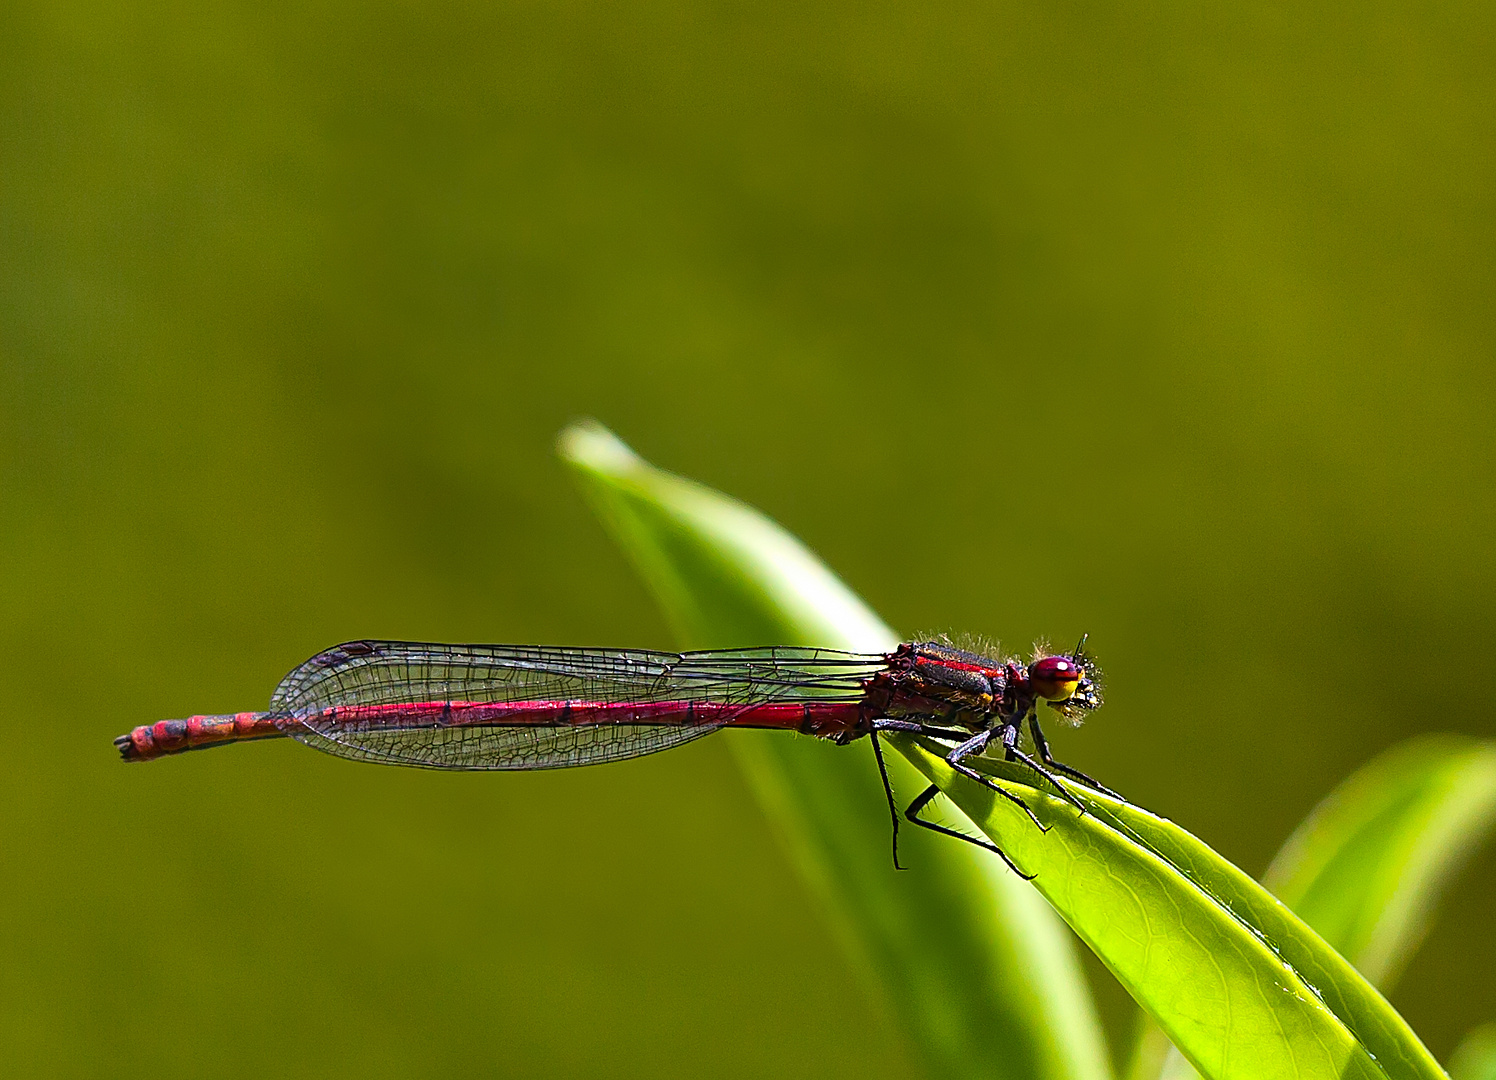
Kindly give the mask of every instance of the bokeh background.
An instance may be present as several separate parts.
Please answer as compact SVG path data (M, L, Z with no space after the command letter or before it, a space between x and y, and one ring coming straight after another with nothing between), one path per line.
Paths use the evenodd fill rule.
M895 627L1067 644L1085 629L1109 674L1110 704L1082 731L1060 734L1062 756L1193 830L1254 873L1330 786L1382 748L1421 730L1493 735L1496 190L1496 13L1484 4L1415 4L802 3L104 3L23 0L0 9L0 725L0 1053L8 1076L914 1077L908 1049L870 1021L869 1002L766 826L721 737L654 758L571 773L456 777L354 766L287 742L124 768L109 739L159 717L262 707L280 674L322 647L353 636L669 646L664 624L553 458L554 433L571 418L596 415L653 460L753 501L807 540ZM1496 858L1484 853L1461 881L1393 999L1438 1054L1496 1011ZM1126 1028L1127 1000L1098 977L1108 1024Z

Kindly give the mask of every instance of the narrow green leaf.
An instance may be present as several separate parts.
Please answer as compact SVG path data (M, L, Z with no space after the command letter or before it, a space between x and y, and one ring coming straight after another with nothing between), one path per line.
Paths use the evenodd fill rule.
M1445 887L1496 820L1496 744L1449 735L1427 737L1399 744L1360 769L1323 801L1288 841L1264 877L1264 884L1383 989L1389 988L1425 934L1429 915Z
M1357 771L1325 799L1290 838L1264 877L1264 884L1381 990L1388 990L1423 937L1430 914L1449 881L1496 820L1496 744L1450 735L1422 737L1393 747ZM1193 1074L1175 1054L1158 1074L1169 1080L1187 1080Z
M1463 1041L1451 1059L1450 1074L1453 1080L1496 1080L1496 1024L1486 1024L1472 1031Z
M1257 883L1185 831L1138 808L1073 787L1090 811L1081 815L1069 803L1025 784L1033 775L1015 764L983 761L980 766L1031 807L1048 831L1040 831L1015 804L954 773L930 744L905 743L916 750L915 764L1024 869L1036 875L1034 885L1094 950L1198 1070L1212 1080L1329 1080L1340 1077L1397 1080L1442 1080L1442 1070L1395 1011L1351 965Z
M902 1027L932 1077L1016 1077L1025 1080L1102 1080L1110 1074L1105 1048L1068 934L1043 900L995 859L967 846L906 835L905 858L914 869L900 874L890 866L889 817L867 742L845 748L781 734L743 731L727 735L753 785L891 1023ZM563 432L560 448L600 517L636 564L686 647L726 647L773 643L818 645L870 651L888 650L899 639L801 543L756 510L707 487L649 466L601 426L587 424ZM924 783L896 754L889 757L894 784L907 798Z

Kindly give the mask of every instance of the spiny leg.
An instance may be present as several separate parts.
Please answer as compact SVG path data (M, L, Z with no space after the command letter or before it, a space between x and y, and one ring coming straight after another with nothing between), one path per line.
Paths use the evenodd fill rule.
M989 729L967 740L950 752L945 760L957 772L997 793L1020 807L1041 832L1047 832L1049 828L1040 821L1022 798L997 784L992 779L963 764L965 758L982 753L995 734L1009 729Z
M873 721L870 736L883 787L891 816L892 830L893 861L896 869L904 870L898 859L899 816L878 733L882 731L889 731L912 734L950 741L962 742L969 738L970 732L966 730L936 727L911 721L888 718L878 718Z
M969 730L936 727L912 721L879 718L873 721L873 730L913 734L921 736L949 741L963 742L972 736Z
M1016 725L1003 729L1003 743L1006 759L1020 761L1050 782L1062 797L1074 805L1082 815L1087 813L1086 807L1051 772L1017 747L1016 742L1020 729Z
M1028 874L1019 869L1008 855L998 846L988 841L974 837L940 824L922 819L917 815L941 790L932 784L908 806L903 816L913 824L951 838L961 840L998 855L1013 872L1025 880L1033 880L1036 875Z
M903 870L898 858L899 816L878 734L878 729L875 725L869 734L891 817L892 827L892 853L895 870Z
M1126 801L1121 795L1079 770L1059 762L1053 757L1046 738L1040 727L1037 714L1031 714L1029 718L1030 731L1040 757L1049 767L1075 779L1102 793L1122 801Z

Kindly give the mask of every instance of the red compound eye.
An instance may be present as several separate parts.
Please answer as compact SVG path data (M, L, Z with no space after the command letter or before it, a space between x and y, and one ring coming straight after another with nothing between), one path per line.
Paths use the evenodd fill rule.
M1064 701L1071 697L1084 673L1080 665L1072 658L1061 656L1050 656L1034 662L1029 669L1030 682L1035 696L1048 701Z

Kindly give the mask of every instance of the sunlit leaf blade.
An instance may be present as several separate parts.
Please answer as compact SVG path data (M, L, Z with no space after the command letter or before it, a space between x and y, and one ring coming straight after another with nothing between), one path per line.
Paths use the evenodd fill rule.
M1408 741L1384 752L1337 787L1314 811L1287 842L1264 877L1264 884L1383 991L1388 990L1421 940L1431 912L1450 879L1496 821L1496 745L1454 735L1438 735ZM1160 1073L1167 1080L1188 1080L1192 1072L1175 1056Z
M1452 1080L1496 1080L1496 1023L1483 1025L1471 1032L1456 1050L1451 1060L1450 1073Z
M1037 875L1034 883L1202 1074L1214 1080L1317 1080L1341 1077L1438 1080L1444 1075L1422 1044L1380 994L1342 958L1262 887L1187 832L1140 809L1075 788L1091 810L1082 816L1069 803L1028 786L1034 776L1016 764L982 763L1033 810L1049 830L1042 833L1013 803L962 777L955 776L943 759L916 746L915 764L1027 872Z
M776 733L734 732L727 737L858 966L865 972L891 1023L901 1025L931 1077L1009 1077L1027 1080L1101 1080L1110 1074L1106 1052L1069 936L1044 901L994 859L964 845L908 837L904 849L910 872L892 870L886 806L867 742L845 748ZM650 585L684 646L709 648L784 642L881 651L898 638L801 543L759 512L707 487L649 466L605 429L590 423L563 432L560 453L576 469L588 498ZM888 760L895 785L906 798L923 784L918 774L895 754Z
M1388 989L1423 937L1430 912L1450 879L1496 820L1496 745L1451 735L1421 738L1392 748L1356 772L1316 808L1285 845L1264 878L1264 884L1383 989Z

